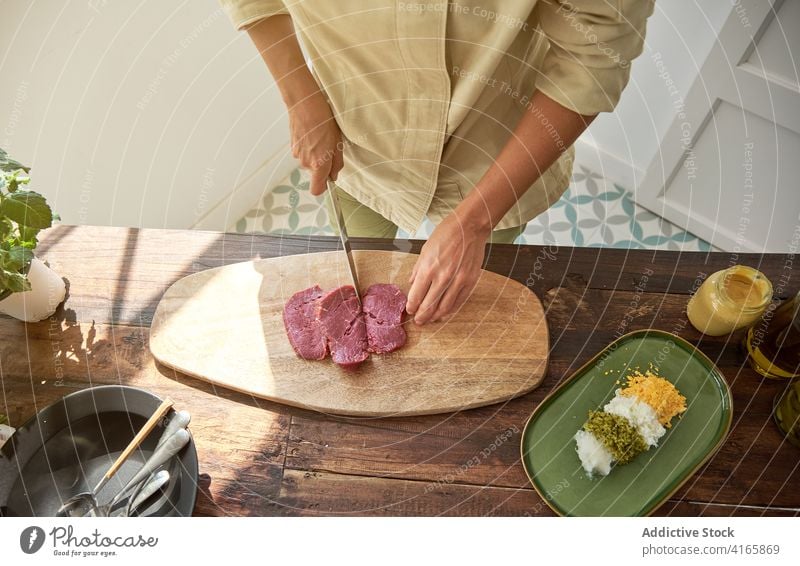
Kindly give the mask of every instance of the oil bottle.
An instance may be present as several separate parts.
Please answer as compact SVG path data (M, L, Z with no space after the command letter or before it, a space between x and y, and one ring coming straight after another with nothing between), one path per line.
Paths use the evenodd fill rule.
M748 360L752 368L764 377L779 379L791 379L800 377L800 291L793 298L782 303L775 309L768 309L757 323L750 327L745 338L744 345L748 354Z

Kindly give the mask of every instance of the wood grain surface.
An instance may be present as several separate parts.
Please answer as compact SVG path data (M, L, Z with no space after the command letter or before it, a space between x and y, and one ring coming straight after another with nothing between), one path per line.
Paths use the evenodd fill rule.
M0 408L16 426L65 394L92 385L115 383L138 386L175 401L176 408L190 410L201 472L197 515L553 515L529 484L520 462L519 437L528 415L553 388L619 334L643 328L658 328L676 333L696 345L717 364L730 385L734 398L734 420L730 435L718 453L656 513L661 516L800 515L800 450L786 442L771 419L772 401L787 383L760 378L748 365L741 347L742 332L718 338L701 336L685 319L685 304L699 280L736 262L758 268L772 280L778 298L786 298L800 289L794 256L778 254L742 254L497 245L487 248L486 269L523 283L542 300L550 329L551 351L546 375L538 389L507 402L445 414L382 419L332 416L267 401L201 381L156 362L149 351L149 329L160 297L178 279L207 269L255 259L335 250L339 239L60 225L43 233L38 253L69 281L70 296L51 319L30 325L0 315ZM354 248L418 253L422 242L354 240Z
M284 305L294 293L317 284L327 291L349 283L346 259L342 252L322 252L238 263L193 274L174 283L159 302L150 331L150 350L161 363L214 384L270 400L326 413L355 416L398 416L450 412L504 401L534 389L544 376L549 348L547 327L540 300L523 285L494 273L483 272L467 304L448 320L422 326L406 320L407 345L386 355L373 355L356 369L343 369L330 360L310 361L297 357L288 340L282 317ZM405 292L417 255L384 251L354 251L362 293L373 283L395 283Z

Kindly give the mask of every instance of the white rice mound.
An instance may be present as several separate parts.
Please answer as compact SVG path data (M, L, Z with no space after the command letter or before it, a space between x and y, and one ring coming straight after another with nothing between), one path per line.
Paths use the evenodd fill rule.
M662 426L655 411L651 406L634 396L624 396L620 394L620 390L617 390L615 397L603 408L606 413L613 414L625 418L634 426L644 439L649 448L656 445L661 437L666 433L666 429Z
M598 473L604 476L609 474L613 460L613 457L597 438L591 433L581 429L576 433L575 438L577 446L576 449L584 469L589 475Z

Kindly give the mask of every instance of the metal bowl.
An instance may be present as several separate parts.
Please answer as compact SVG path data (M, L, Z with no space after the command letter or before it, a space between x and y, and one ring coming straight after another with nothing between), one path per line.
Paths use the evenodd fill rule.
M155 395L139 388L110 385L85 389L68 395L40 412L18 429L0 450L0 516L54 516L61 504L75 494L92 489L162 401ZM198 462L194 443L191 439L189 443L166 467L172 479L162 494L139 512L139 516L190 516L195 505L198 475ZM163 421L143 442L96 497L100 505L107 503L127 482L152 453L163 429Z

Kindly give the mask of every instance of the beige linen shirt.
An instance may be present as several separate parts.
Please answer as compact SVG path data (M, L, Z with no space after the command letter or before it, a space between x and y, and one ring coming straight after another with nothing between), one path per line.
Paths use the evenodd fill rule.
M436 223L447 215L479 181L509 139L536 89L565 107L585 115L613 110L629 77L630 61L642 51L646 20L652 11L652 0L479 0L405 2L388 0L219 0L238 30L263 18L282 13L290 14L316 77L327 96L345 140L344 166L336 182L340 187L408 232L414 232L427 215ZM560 158L534 183L496 228L514 228L534 218L557 200L568 186L573 162L573 148L567 148ZM563 145L553 126L541 116L542 134Z

